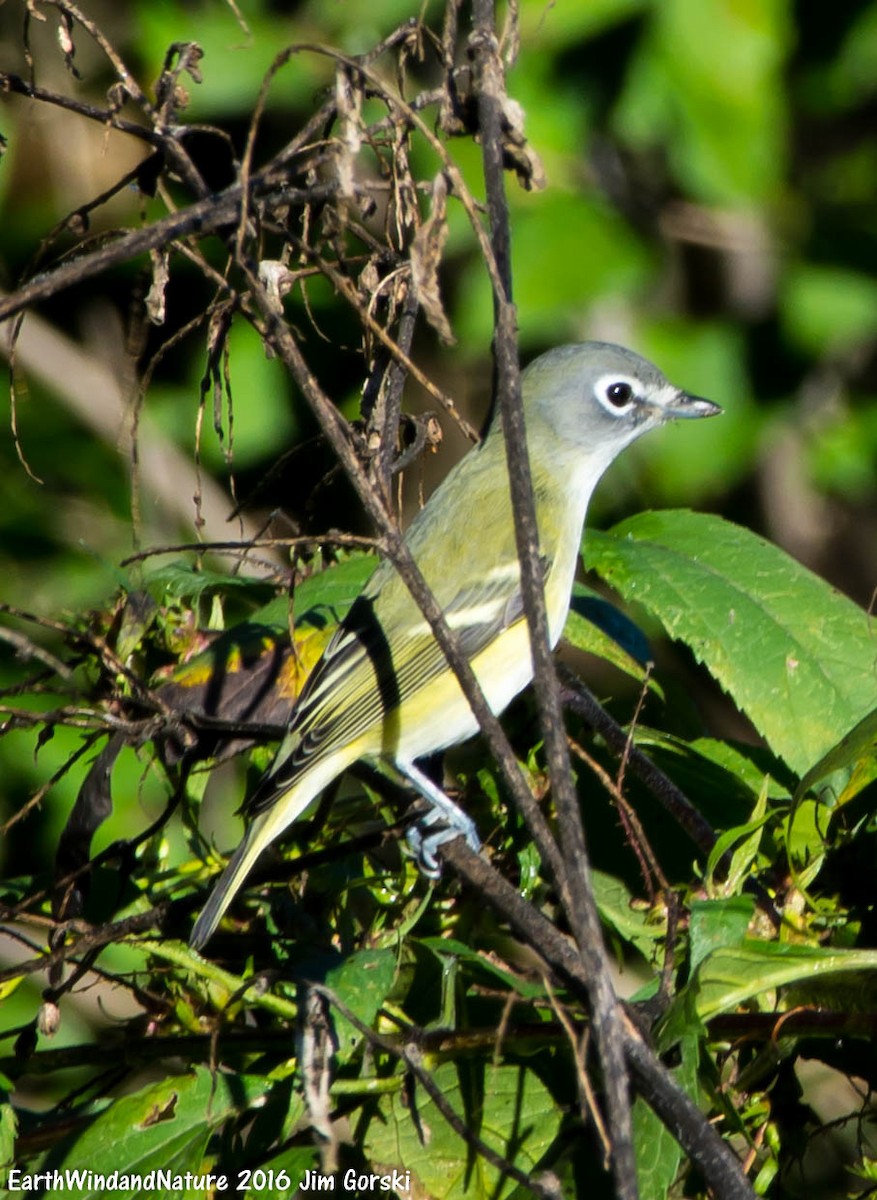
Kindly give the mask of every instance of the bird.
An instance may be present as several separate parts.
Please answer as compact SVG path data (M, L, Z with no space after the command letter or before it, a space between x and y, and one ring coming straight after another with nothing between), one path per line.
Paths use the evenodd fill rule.
M243 806L245 832L191 931L190 946L202 950L262 851L282 835L345 770L361 760L378 762L427 801L428 812L408 835L426 873L437 873L436 850L446 841L461 834L476 851L481 847L473 821L416 764L478 733L477 722L429 626L391 562L380 563L336 631L303 687L273 762ZM722 411L719 405L675 387L655 365L626 347L592 341L556 347L536 358L521 375L526 437L532 476L550 643L554 648L566 622L588 504L596 484L616 457L640 436L672 419L709 417ZM533 679L533 665L523 603L501 418L495 417L482 441L463 456L415 517L404 538L473 669L491 710L498 716Z

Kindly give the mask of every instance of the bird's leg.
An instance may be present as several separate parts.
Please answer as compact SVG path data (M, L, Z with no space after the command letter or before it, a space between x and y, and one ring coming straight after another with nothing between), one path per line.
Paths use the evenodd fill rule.
M424 874L431 878L436 878L441 874L436 852L441 845L459 836L464 836L468 844L477 854L481 845L474 822L421 770L414 763L397 761L392 764L395 768L429 804L429 810L410 827L406 835L406 840Z

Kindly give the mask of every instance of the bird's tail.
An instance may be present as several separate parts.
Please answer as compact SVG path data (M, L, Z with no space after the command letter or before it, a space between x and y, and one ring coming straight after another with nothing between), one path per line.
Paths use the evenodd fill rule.
M329 780L324 778L324 772L316 771L302 777L269 808L261 812L249 822L243 838L213 890L204 909L195 923L189 940L192 947L198 951L206 944L235 895L263 850L306 811L314 798Z

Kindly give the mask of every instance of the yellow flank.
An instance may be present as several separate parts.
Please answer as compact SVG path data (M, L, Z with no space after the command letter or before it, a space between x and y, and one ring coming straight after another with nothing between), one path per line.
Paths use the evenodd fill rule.
M470 707L463 694L456 676L449 670L443 672L427 685L406 698L404 706L404 721L400 724L397 714L394 720L386 720L380 732L381 736L370 739L373 745L360 753L393 757L400 747L405 748L406 734L436 725L469 724L472 720ZM470 663L492 709L499 712L504 705L497 704L496 680L513 680L523 662L532 676L529 636L526 621L519 619L495 639ZM513 697L503 697L507 702Z

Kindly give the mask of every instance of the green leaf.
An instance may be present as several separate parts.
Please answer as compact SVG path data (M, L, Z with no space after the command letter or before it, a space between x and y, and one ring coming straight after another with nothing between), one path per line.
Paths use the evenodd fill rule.
M17 1129L17 1118L14 1107L5 1099L0 1105L0 1169L13 1162Z
M838 806L845 804L877 776L877 709L864 718L802 777L794 798L797 804L809 790L818 790L819 798L825 800L827 792Z
M873 639L867 614L772 544L716 516L679 510L642 514L621 523L607 533L587 532L586 562L628 599L642 604L660 620L669 635L685 642L753 723L772 748L796 773L802 774L877 706L877 681L873 669Z
M168 1171L171 1176L206 1173L210 1168L203 1163L209 1134L227 1119L249 1109L271 1087L268 1080L216 1073L197 1066L191 1074L167 1078L111 1103L60 1157L53 1153L53 1165L84 1172L84 1183L75 1193L82 1200L106 1195L102 1183L116 1172L119 1178L112 1194L120 1200L152 1200L172 1193L194 1198L213 1194L206 1188L188 1190L157 1183L155 1187L125 1186L123 1175L145 1176L154 1171ZM94 1177L101 1186L89 1187L88 1178Z
M796 983L846 972L877 970L877 950L836 950L800 945L746 939L738 946L713 952L701 963L693 980L677 998L666 1018L668 1022L677 1005L684 1002L684 993L690 989L693 993L695 1010L704 1022L722 1013L732 1011L742 1005L777 989Z
M362 590L378 563L377 556L363 553L352 553L336 563L307 577L295 587L293 595L293 608L296 621L304 619L317 624L319 617L335 625L342 619ZM253 614L252 620L287 629L289 624L289 603L286 596L279 596Z
M657 922L646 908L633 908L633 898L630 892L620 880L601 871L594 870L592 874L593 889L601 919L613 927L621 938L636 947L648 959L653 955L655 942L666 936L666 926L663 921Z
M638 1097L633 1106L632 1113L634 1146L636 1154L640 1200L665 1200L678 1173L682 1159L682 1151L678 1143L666 1126L642 1098Z
M652 6L653 20L628 71L628 82L616 114L616 125L621 135L643 146L664 142L682 188L705 200L721 203L762 202L777 193L786 159L786 99L782 81L783 64L792 44L792 27L784 0L739 0L731 5L724 0L663 0Z
M296 1086L298 1073L294 1060L288 1060L270 1069L269 1061L264 1064L273 1083L262 1104L257 1107L246 1137L245 1162L258 1162L268 1171L273 1167L275 1173L284 1169L294 1178L302 1178L307 1168L316 1166L317 1150L315 1145L298 1146L289 1166L283 1161L290 1148L289 1144L308 1117L308 1107L301 1086ZM288 1194L280 1189L270 1190L266 1189L263 1194L269 1196L279 1191L281 1196ZM275 1159L268 1158L279 1146L288 1148L285 1153L282 1149Z
M640 1200L666 1200L682 1163L682 1150L676 1138L642 1098L638 1096L632 1109L634 1141L636 1153ZM697 1070L699 1049L698 1044L699 1028L695 1025L681 1037L681 1064L670 1072L676 1082L691 1099L696 1101L698 1092Z
M26 976L16 976L0 982L0 1002L7 1000L18 988L24 980ZM29 884L32 886L32 879Z
M647 638L629 617L596 593L580 584L575 584L570 607L563 633L564 638L575 648L602 658L639 682L646 677L645 664L652 659Z
M441 961L452 954L476 976L483 976L488 986L495 987L497 982L503 987L525 998L542 998L545 994L545 989L541 982L530 981L500 967L489 959L482 951L473 948L455 938L445 937L425 937L417 939L416 944L421 945L430 950Z
M712 824L729 832L721 851L721 855L754 830L745 828L753 819L752 814L759 797L765 790L768 800L784 805L791 799L792 774L782 762L762 746L726 743L713 738L697 738L691 741L638 724L635 734L635 744L646 751L659 767L667 773ZM711 854L706 870L706 883L709 890L709 877L717 862ZM734 894L723 882L718 894ZM779 781L788 777L790 783L786 786Z
M730 897L734 895L742 881L749 873L757 857L765 827L769 819L767 811L768 787L769 779L765 776L752 816L746 824L729 829L719 836L709 855L705 875L705 883L708 894L713 898ZM735 847L721 881L717 882L714 876L718 867L732 847Z
M380 1098L378 1118L372 1120L365 1136L365 1149L372 1161L412 1172L412 1193L428 1195L438 1200L502 1200L517 1186L479 1156L473 1156L465 1142L452 1130L427 1094L416 1084L414 1097L397 1093ZM548 1091L534 1072L518 1065L488 1065L482 1070L468 1070L466 1062L442 1064L433 1074L433 1082L469 1129L526 1173L535 1170L556 1136L563 1115ZM413 1107L418 1119L412 1119Z
M190 563L181 560L168 563L147 575L145 582L151 594L161 603L169 598L194 600L211 590L222 592L229 591L251 591L255 596L264 595L267 585L262 581L256 581L248 577L228 574L202 567L196 570Z
M331 988L360 1021L371 1027L393 984L396 971L396 956L392 950L383 949L358 951L349 956L340 966L329 971L326 976L326 986ZM340 1013L332 1011L338 1043L338 1059L345 1062L361 1042L363 1035Z
M335 1177L321 1175L318 1147L311 1145L290 1145L276 1156L260 1161L258 1167L252 1172L250 1185L243 1194L238 1193L240 1200L289 1200L302 1195L297 1185L306 1178L309 1170L316 1172L316 1178L335 1184Z
M746 895L717 900L696 900L692 902L690 912L690 955L692 972L710 954L719 949L735 947L742 943L754 912L754 897Z
M793 807L784 826L783 833L787 859L794 872L794 881L797 889L807 889L816 877L824 864L826 852L826 832L828 817L825 808L812 799L806 799Z

